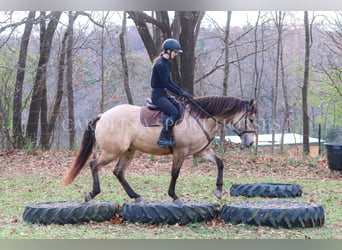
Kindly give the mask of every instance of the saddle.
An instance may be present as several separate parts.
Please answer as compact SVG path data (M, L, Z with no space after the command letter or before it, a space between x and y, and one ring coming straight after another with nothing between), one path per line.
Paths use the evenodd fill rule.
M149 97L146 100L146 105L141 108L140 117L140 121L143 126L148 127L158 126L162 126L163 121L167 119L169 115L161 111L158 106L154 105ZM176 125L180 124L183 120L184 116L184 112L185 108L183 103L178 102L178 103L177 107L181 114L180 118L176 121L175 125Z

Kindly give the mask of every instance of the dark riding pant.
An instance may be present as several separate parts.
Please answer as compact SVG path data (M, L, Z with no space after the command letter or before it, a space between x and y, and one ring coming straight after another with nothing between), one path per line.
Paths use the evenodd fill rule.
M170 97L167 95L156 93L152 92L152 101L155 105L159 107L162 112L166 113L173 118L174 122L180 118L180 113L177 107L178 105L176 100L171 97Z

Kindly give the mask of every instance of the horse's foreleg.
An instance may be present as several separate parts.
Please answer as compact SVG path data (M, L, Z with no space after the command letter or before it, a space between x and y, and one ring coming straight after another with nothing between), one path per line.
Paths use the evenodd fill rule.
M177 179L179 175L181 167L184 161L184 156L178 156L174 155L173 158L173 163L171 173L171 180L170 185L168 191L168 195L173 198L174 203L178 204L182 204L182 202L179 198L175 193L175 188Z
M130 150L132 151L127 151L123 154L121 155L117 164L114 169L113 173L117 178L124 189L130 198L134 198L136 202L142 202L143 198L138 194L134 191L125 178L125 172L132 159L135 152L135 150Z
M223 170L224 166L222 161L219 157L215 155L215 158L217 166L218 171L217 173L216 190L214 191L215 195L218 199L220 199L222 198L222 194L223 178Z
M90 161L90 167L92 175L93 181L93 187L92 191L88 193L85 197L85 202L87 202L94 198L97 195L101 192L100 187L100 183L98 173L98 166L97 161L98 160L94 159Z
M195 155L209 161L217 165L217 171L218 169L217 176L216 185L216 189L214 192L215 196L220 199L222 198L222 194L223 178L223 170L224 166L222 161L214 152L211 148L207 148L207 149L203 151L198 155Z

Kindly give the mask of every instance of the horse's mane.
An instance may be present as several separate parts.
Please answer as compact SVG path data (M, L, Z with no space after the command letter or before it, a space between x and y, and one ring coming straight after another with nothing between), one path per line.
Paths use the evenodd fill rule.
M206 119L211 117L209 116L228 116L234 113L242 111L246 109L246 105L250 102L233 97L219 96L207 96L205 97L201 97L195 98L190 101L186 101L187 106L190 114L201 119ZM203 110L202 110L196 106L200 106ZM192 102L196 103L197 105L195 105ZM205 110L206 112L202 111Z

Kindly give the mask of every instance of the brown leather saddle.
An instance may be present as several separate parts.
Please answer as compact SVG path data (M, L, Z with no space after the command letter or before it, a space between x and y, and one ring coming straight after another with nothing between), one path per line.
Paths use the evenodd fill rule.
M163 121L167 119L169 115L165 113L160 110L159 107L153 104L150 98L146 98L146 104L141 108L140 117L140 121L143 126L148 127L158 126L162 126ZM183 103L177 102L178 103L178 107L177 107L181 114L180 118L176 121L176 125L180 124L183 120L184 116L184 112L185 108Z

